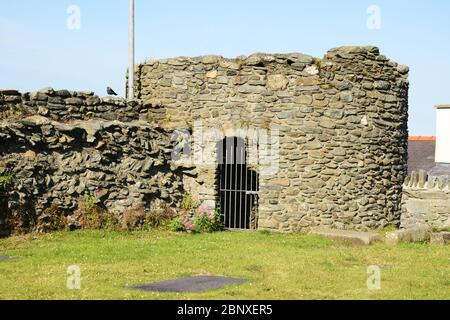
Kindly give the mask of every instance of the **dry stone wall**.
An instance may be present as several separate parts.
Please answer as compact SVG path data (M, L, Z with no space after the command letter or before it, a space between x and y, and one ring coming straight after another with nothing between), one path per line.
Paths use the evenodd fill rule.
M38 215L53 204L70 214L77 206L78 200L86 194L99 196L110 211L118 215L139 202L149 205L158 199L175 206L180 202L184 192L189 192L197 201L213 204L218 201L217 178L217 143L226 137L242 137L248 145L247 161L251 169L259 174L259 204L256 221L259 229L277 231L295 231L317 226L325 226L343 229L369 229L400 223L402 185L407 173L408 68L385 58L376 47L344 47L331 50L321 59L302 54L259 54L233 59L211 56L150 61L136 67L136 101L97 97L91 92L74 92L47 88L35 93L22 94L13 90L0 90L0 163L14 174L13 185L8 196L8 208L29 207ZM173 150L184 146L180 161L173 158Z
M152 106L138 101L126 101L125 99L108 97L101 98L92 92L78 92L66 90L55 90L51 88L46 88L37 92L27 93L21 93L16 90L0 90L0 119L19 119L29 115L41 115L57 121L84 120L95 118L101 118L107 120L119 120L125 122L144 118Z
M381 55L377 47L343 47L331 50L321 60L302 54L260 54L234 59L212 56L148 61L136 68L136 96L153 106L150 117L155 121L164 122L175 128L194 128L194 133L204 138L192 142L194 151L210 149L202 159L217 159L215 148L210 146L228 136L240 136L249 140L249 133L267 128L269 138L258 142L258 150L269 149L276 145L275 153L267 153L276 158L277 174L260 174L259 228L278 231L293 231L320 225L344 229L363 229L383 227L389 224L399 224L402 185L407 173L408 68L398 64ZM218 197L216 185L217 165L196 161L199 177L187 183L187 188L202 201L216 201ZM205 137L202 132L213 130L215 134ZM261 171L261 163L256 161L255 170ZM270 132L279 132L278 137Z
M172 162L171 155L173 142L170 132L147 122L142 111L149 107L138 101L125 102L123 99L99 98L90 93L46 90L35 93L20 94L16 91L0 91L0 169L14 176L8 194L2 193L3 212L0 212L0 220L5 220L5 197L10 210L31 210L30 215L41 216L47 208L56 206L68 215L72 215L85 196L98 197L107 209L119 217L127 210L140 204L148 207L162 201L168 205L177 206L183 195L183 179L185 175L196 175L187 168L181 168ZM55 104L59 100L57 109Z
M402 208L401 227L406 228L416 225L427 225L434 229L439 230L450 229L450 176L428 176L427 172L423 171L413 171L409 177L405 181L403 188Z

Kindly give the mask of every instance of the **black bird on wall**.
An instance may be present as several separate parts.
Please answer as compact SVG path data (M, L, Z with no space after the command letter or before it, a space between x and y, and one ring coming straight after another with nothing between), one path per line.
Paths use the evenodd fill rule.
M117 96L117 94L112 88L108 87L107 88L107 94L110 95Z

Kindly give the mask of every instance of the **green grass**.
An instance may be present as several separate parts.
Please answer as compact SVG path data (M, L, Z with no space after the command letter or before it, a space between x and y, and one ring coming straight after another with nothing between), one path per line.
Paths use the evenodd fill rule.
M227 232L197 235L179 234L162 231L126 233L99 231L82 231L78 232L20 236L0 240L0 255L20 256L21 259L0 261L0 299L236 299L450 299L450 248L424 244L404 244L397 246L378 245L367 247L340 245L315 236L295 234L273 234L258 232ZM248 283L207 292L191 294L149 293L127 290L123 286L177 278L193 275L223 275L248 278ZM70 265L80 265L82 273L82 290L75 291L66 289L67 269ZM382 289L377 291L367 290L367 268L370 264L382 267Z

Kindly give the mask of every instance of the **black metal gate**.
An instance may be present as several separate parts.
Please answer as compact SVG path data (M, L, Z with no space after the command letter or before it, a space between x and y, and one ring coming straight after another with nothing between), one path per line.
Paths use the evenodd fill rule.
M218 187L222 219L227 229L257 229L257 217L259 182L259 175L247 165L247 156L245 140L241 138L233 137L229 137L218 143Z

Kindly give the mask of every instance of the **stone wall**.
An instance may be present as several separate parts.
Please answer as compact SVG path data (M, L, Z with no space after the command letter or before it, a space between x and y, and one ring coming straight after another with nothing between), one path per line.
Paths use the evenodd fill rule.
M137 100L133 101L126 101L125 99L108 97L102 98L96 95L92 92L77 92L65 90L54 90L51 88L46 88L37 92L20 94L17 90L0 90L0 119L19 119L29 115L40 115L58 121L82 120L96 118L101 118L107 120L113 120L130 121L145 117L152 106Z
M269 138L257 141L259 152L269 150L269 162L276 162L277 173L264 174L260 157L252 162L260 174L259 213L259 228L280 231L293 231L320 225L344 229L363 229L383 227L389 224L399 224L402 184L407 173L408 68L392 61L381 55L377 47L344 47L331 50L321 60L302 54L260 54L234 59L212 56L147 61L136 68L136 96L152 106L150 118L176 128L194 128L193 147L194 151L203 150L203 159L217 159L216 149L210 146L228 136L244 137L250 145L250 133L265 129ZM200 176L187 182L188 189L202 201L216 201L218 196L216 187L217 165L201 161L194 161ZM205 130L215 133L205 135Z
M402 203L402 212L401 227L404 228L419 224L426 224L435 229L450 229L450 176L445 176L431 177L424 171L415 171L405 180Z
M10 208L29 204L39 215L47 206L56 205L70 214L77 206L78 200L86 194L99 196L110 211L118 215L139 202L148 205L158 199L175 206L187 190L197 201L214 203L218 200L217 179L217 143L226 137L242 137L248 145L247 164L259 174L259 192L258 229L279 231L295 231L317 226L326 226L343 229L365 229L382 227L400 222L402 184L406 175L408 99L408 68L387 59L374 47L343 47L331 50L321 60L302 54L259 54L231 59L214 56L149 61L136 68L136 94L139 99L131 101L96 96L91 92L73 92L48 88L35 93L22 94L13 90L0 90L0 158L2 166L12 169L15 175L8 201ZM174 147L186 147L182 140L191 144L178 160L172 158Z
M196 175L188 168L181 168L172 162L171 153L175 142L171 141L171 132L147 122L145 112L148 106L138 101L125 102L123 99L99 98L90 93L70 92L65 90L57 91L46 89L36 93L21 94L16 91L0 91L0 170L8 168L14 176L13 183L7 196L9 209L30 207L34 215L40 216L44 210L54 205L70 215L77 209L79 201L86 195L99 197L109 211L119 216L132 207L141 204L148 207L157 200L176 207L184 195L183 180L186 175Z

